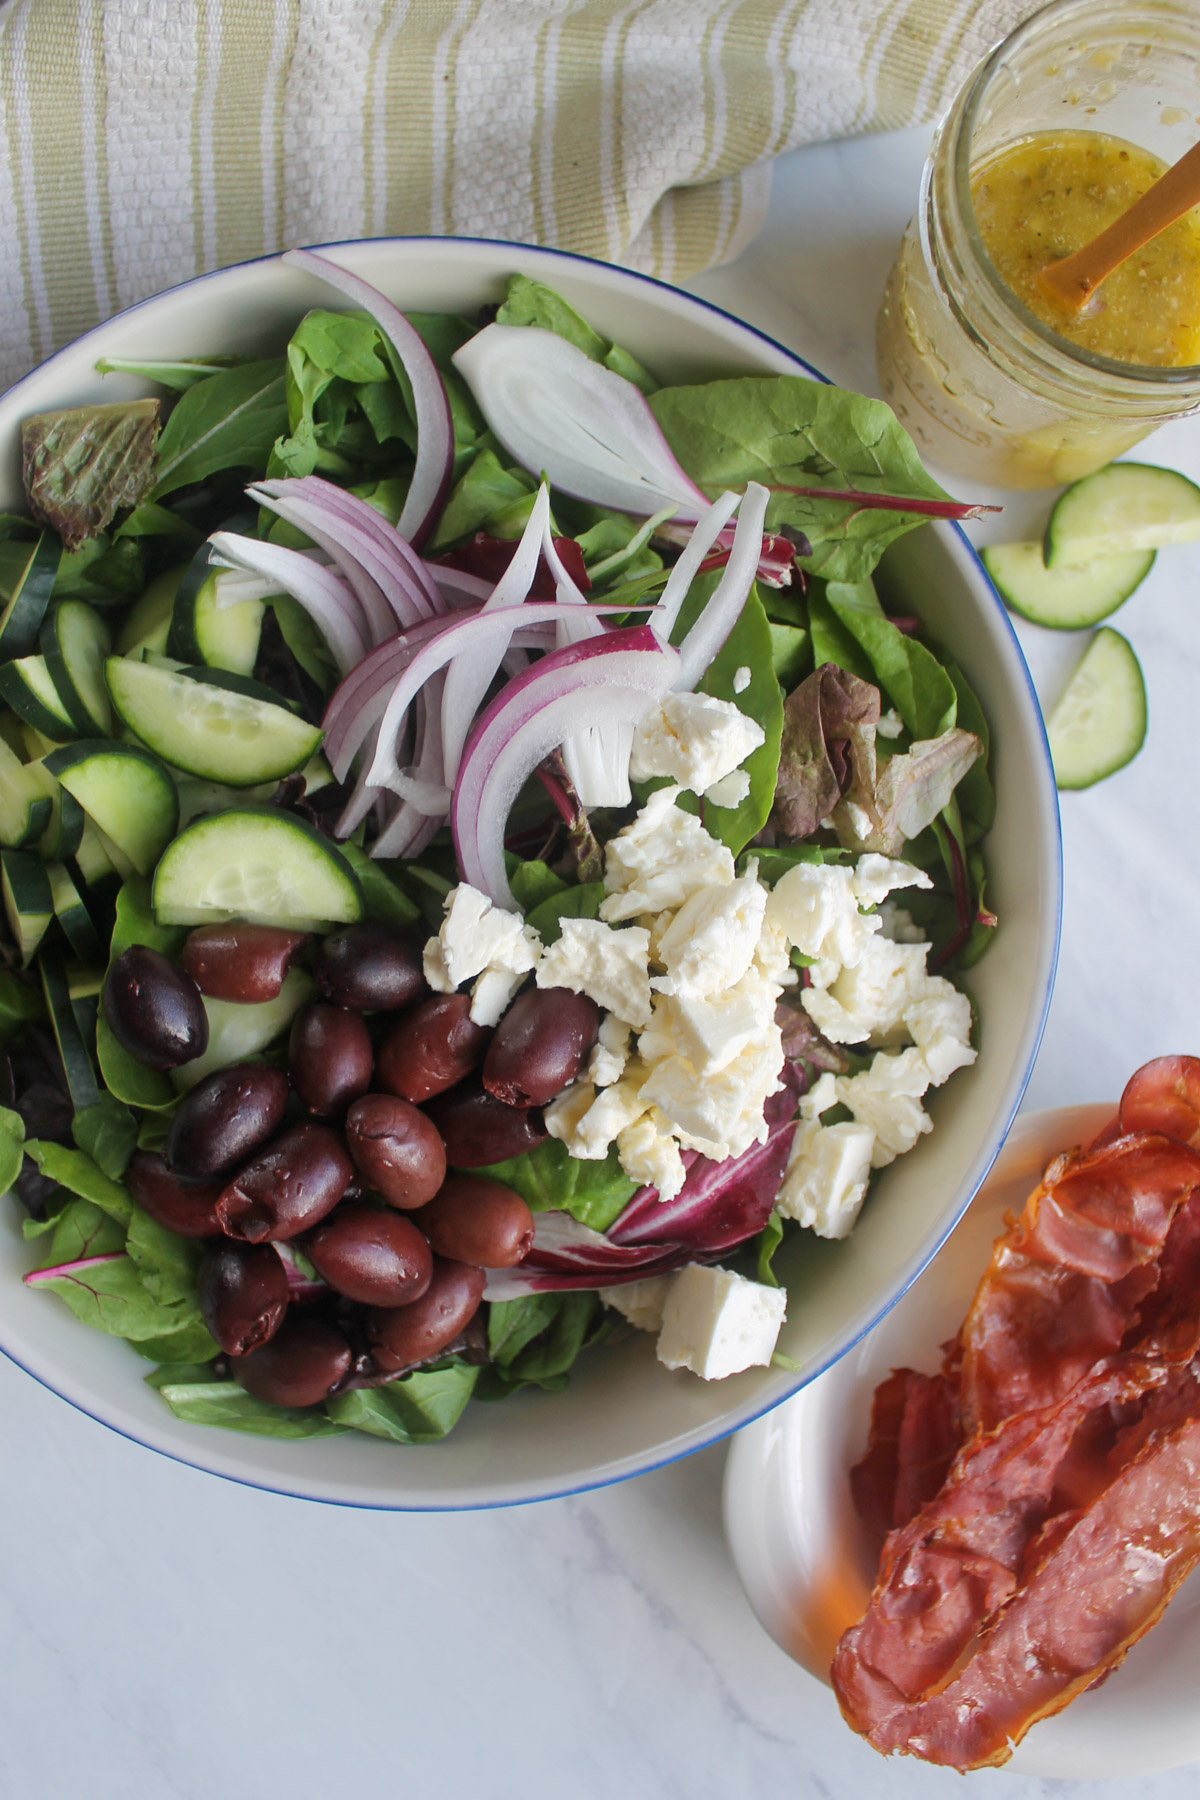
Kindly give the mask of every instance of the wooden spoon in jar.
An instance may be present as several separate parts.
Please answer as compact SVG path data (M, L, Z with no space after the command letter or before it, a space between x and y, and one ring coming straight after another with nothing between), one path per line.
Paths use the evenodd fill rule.
M1196 144L1131 206L1090 243L1039 270L1038 281L1042 291L1065 311L1080 312L1101 282L1126 259L1200 201L1200 142Z

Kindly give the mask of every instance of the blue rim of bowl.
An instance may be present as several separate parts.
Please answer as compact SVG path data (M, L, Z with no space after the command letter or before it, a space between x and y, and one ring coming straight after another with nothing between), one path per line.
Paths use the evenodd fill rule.
M0 1354L68 1405L120 1437L171 1460L232 1483L291 1499L358 1510L412 1513L484 1511L567 1498L649 1474L726 1439L777 1408L843 1358L877 1326L937 1254L973 1200L1000 1151L1015 1119L1035 1064L1048 1017L1060 953L1063 901L1062 836L1050 749L1035 688L1012 622L971 542L956 521L936 521L938 527L947 525L977 568L994 609L1014 649L1035 723L1057 828L1054 834L1054 931L1040 1015L1008 1115L975 1162L979 1172L968 1177L966 1194L952 1215L940 1224L934 1241L920 1250L880 1309L818 1365L806 1370L786 1391L677 1450L637 1461L638 1466L530 1494L475 1500L385 1501L306 1493L289 1486L217 1468L201 1456L191 1457L104 1418L0 1344ZM512 252L515 257L568 263L661 291L722 319L776 351L811 378L832 386L831 378L764 331L714 303L647 274L569 251L482 237L440 238L411 233L395 237L375 237L306 246L318 251L359 248L370 245L465 244ZM126 318L168 295L257 265L280 261L282 253L271 253L187 279L114 314L62 348L82 346L118 318ZM60 350L46 358L0 396L5 402L53 360Z

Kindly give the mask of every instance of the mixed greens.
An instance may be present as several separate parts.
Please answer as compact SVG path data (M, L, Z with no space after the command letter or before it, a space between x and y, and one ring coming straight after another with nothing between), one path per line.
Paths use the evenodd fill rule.
M170 1075L137 1062L115 1039L99 1003L107 966L134 944L177 956L188 926L229 915L319 928L365 918L437 933L446 895L464 878L518 909L548 946L567 920L597 919L604 896L604 846L661 781L627 782L635 718L692 663L691 687L739 710L759 728L740 796L724 805L681 794L712 836L770 883L800 862L846 863L862 851L904 857L931 879L904 902L942 971L969 967L992 941L982 843L994 815L986 719L962 671L914 618L889 615L872 578L886 545L927 517L967 515L930 480L886 405L800 376L746 377L668 388L545 287L517 274L493 319L316 309L304 315L281 357L103 363L158 384L162 399L82 408L27 420L23 444L29 515L0 516L0 856L7 935L0 947L0 1193L12 1184L39 1260L28 1285L54 1289L83 1321L125 1339L157 1366L147 1378L180 1418L293 1437L357 1429L408 1444L444 1436L469 1400L564 1385L575 1356L615 1328L596 1280L488 1303L485 1341L383 1384L352 1387L308 1408L257 1399L230 1376L196 1299L202 1245L166 1229L134 1201L123 1178L134 1150L160 1150L184 1087L222 1062L272 1056L312 984L299 965L269 1003L207 1002L211 1041L203 1066ZM581 1162L553 1137L488 1170L540 1213L560 1214L653 1265L663 1243L729 1255L764 1282L785 1226L772 1207L780 1143L740 1164L748 1209L731 1235L727 1177L701 1172L670 1222L615 1156ZM578 463L551 357L521 358L534 331L562 341L583 404L613 408L622 493L646 493L630 510L574 489L605 489L601 471L554 479ZM475 349L498 325L526 409L544 421L545 455L516 454L520 407L480 406ZM817 1071L861 1066L792 1008L781 1132ZM399 528L409 562L375 581L354 578L381 554L372 518ZM594 710L561 724L604 654ZM301 1248L288 1247L297 1282L312 1280ZM269 837L271 881L250 863Z

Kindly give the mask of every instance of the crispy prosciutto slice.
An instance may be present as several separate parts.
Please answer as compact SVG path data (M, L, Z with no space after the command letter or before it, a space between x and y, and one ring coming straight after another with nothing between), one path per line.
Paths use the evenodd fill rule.
M894 1528L906 1525L925 1503L935 1497L961 1444L957 1382L942 1374L931 1376L909 1369L897 1369L874 1391L868 1450L850 1474L851 1491L859 1517L882 1539Z
M1178 1055L1155 1059L1135 1072L1123 1092L1119 1110L1120 1125L1123 1132L1158 1132L1200 1149L1200 1058Z

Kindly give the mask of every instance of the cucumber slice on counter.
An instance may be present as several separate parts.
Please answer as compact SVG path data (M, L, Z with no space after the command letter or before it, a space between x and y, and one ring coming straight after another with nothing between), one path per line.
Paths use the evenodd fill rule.
M1200 487L1176 471L1140 463L1115 462L1069 486L1054 507L1045 534L1044 558L1047 569L1088 565L1104 558L1200 538Z
M47 865L47 873L55 915L74 954L87 966L102 965L106 962L106 954L95 925L82 900L69 873L62 863L54 862Z
M77 737L78 731L57 689L43 655L28 655L0 666L0 695L24 721L53 742L60 743Z
M60 749L47 758L47 767L76 799L93 822L127 862L141 874L149 874L174 833L178 818L178 798L169 772L157 758L139 746L106 740L90 739Z
M127 659L109 658L104 670L116 711L137 737L175 767L204 780L244 787L275 780L308 762L322 739L321 729L307 723L273 700L241 691L242 678L228 675L221 681L198 679Z
M189 926L233 918L312 929L321 924L358 921L363 911L362 888L348 864L332 843L293 815L267 809L241 808L197 820L169 844L158 865L153 882L153 906L159 923Z
M102 668L111 647L111 628L98 612L82 600L70 599L59 602L42 627L40 645L47 667L68 716L83 736L108 735L112 727L111 707Z
M116 641L116 650L119 655L139 657L145 648L161 653L166 652L173 607L177 591L188 564L180 564L164 571L153 580L133 606Z
M29 559L14 586L0 615L0 658L7 660L26 655L34 650L45 614L49 604L61 557L61 545L55 533L47 531L31 547Z
M30 765L23 764L4 739L0 739L0 847L19 848L40 839L51 824L53 803L48 791L49 777L29 776Z
M1147 730L1147 707L1144 681L1139 661L1127 640L1109 626L1099 629L1046 722L1057 785L1061 790L1086 788L1125 766L1141 749Z
M27 966L36 951L54 915L53 899L45 866L35 854L26 850L6 849L0 852L0 892L11 933L20 953L23 966Z
M1119 607L1145 579L1155 560L1155 550L1142 550L1109 556L1092 565L1046 569L1041 542L1023 542L988 546L981 551L981 560L1001 597L1009 608L1032 622L1054 629L1081 629L1098 623Z

